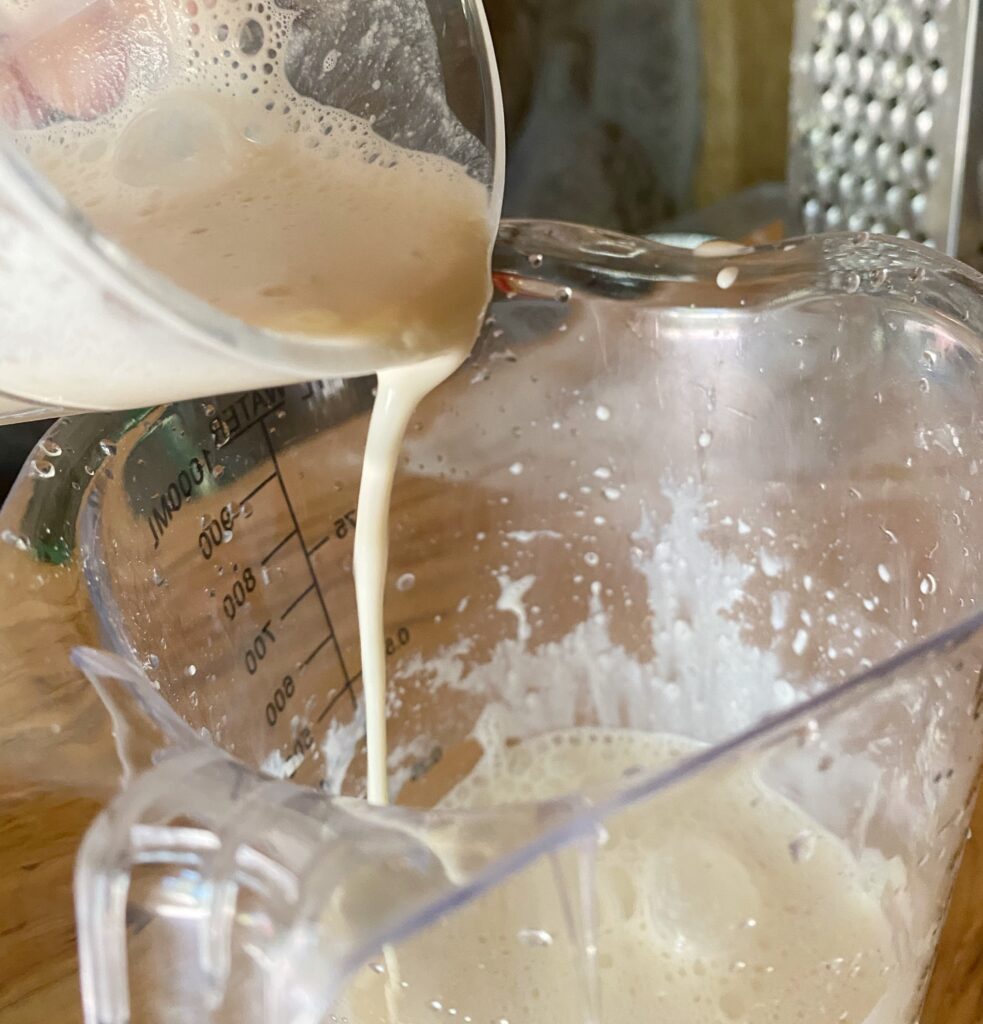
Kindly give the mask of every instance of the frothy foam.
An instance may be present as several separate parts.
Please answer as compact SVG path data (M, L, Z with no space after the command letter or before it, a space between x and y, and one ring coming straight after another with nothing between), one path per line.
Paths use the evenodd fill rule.
M736 1020L767 1024L860 1024L869 1018L896 973L889 927L877 900L876 880L866 877L843 844L744 769L711 774L612 818L597 853L592 887L597 903L596 961L601 1022L657 1019L661 1024L730 1024ZM577 932L582 905L575 890L576 873L560 861L542 860L397 950L399 982L388 986L379 965L357 977L340 1012L357 1024L397 1020L427 1024L446 1016L456 1021L566 1022L585 1019L585 954ZM656 769L700 747L687 739L638 731L578 728L536 736L513 745L489 743L480 762L440 805L455 810L542 799L609 786L638 771Z
M321 37L340 28L263 2L191 1L180 13L145 0L125 26L97 22L100 3L64 25L22 43L12 57L24 83L41 82L20 90L33 108L20 118L47 123L15 133L17 144L102 233L201 299L242 320L278 332L349 340L425 354L469 347L489 294L488 257L491 232L486 188L460 165L445 157L403 148L375 133L372 113L363 118L316 101L312 94L331 99L343 87L331 77L343 55L325 55L314 72L308 65L322 51ZM482 149L446 112L433 107L427 144L438 152L470 152ZM79 96L78 69L68 58L88 48L92 53L85 96ZM75 34L61 80L50 54L73 29ZM365 83L370 99L350 106L367 112L382 80ZM429 72L425 60L416 72L425 80Z

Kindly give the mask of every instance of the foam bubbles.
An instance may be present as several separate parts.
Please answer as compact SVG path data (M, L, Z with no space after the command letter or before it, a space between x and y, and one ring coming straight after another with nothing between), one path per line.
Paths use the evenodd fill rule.
M419 136L432 152L411 152L378 135L345 90L356 87L349 49L334 47L350 74L334 85L306 72L306 53L317 54L324 35L342 31L345 14L333 7L303 18L295 11L253 0L191 0L179 13L163 7L127 39L126 92L89 119L59 118L46 126L15 132L15 142L93 223L97 230L182 287L234 317L277 332L384 346L392 352L428 353L456 348L472 338L490 289L487 268L491 236L487 191L464 167L433 152L460 153L468 169L477 165L458 135L478 145L451 116L441 92L428 89L427 81L439 81L439 61L426 47L433 28L422 0L399 0L399 26L389 26L383 35L420 45L417 91L431 131ZM387 111L389 81L369 76L365 92L381 97L371 116ZM390 4L392 0L366 0L357 7L360 19ZM335 95L350 111L316 102L312 95ZM376 67L378 55L370 47L363 59Z
M705 1024L752 1019L763 1024L825 1024L834 1019L865 1020L896 972L887 921L847 848L788 802L764 787L747 768L713 773L605 820L606 840L592 855L596 915L595 956L602 1022L649 1019ZM395 1008L400 1020L426 1019L424 993L480 1021L531 1019L556 1024L585 1017L587 962L578 939L577 861L574 851L543 859L396 950L400 976L412 983ZM637 731L586 727L559 730L515 741L503 716L484 714L480 732L484 753L476 767L441 801L441 812L555 798L571 792L595 794L639 773L665 767L702 748L686 738ZM348 992L346 1014L356 1024L387 1018L383 988L368 969Z

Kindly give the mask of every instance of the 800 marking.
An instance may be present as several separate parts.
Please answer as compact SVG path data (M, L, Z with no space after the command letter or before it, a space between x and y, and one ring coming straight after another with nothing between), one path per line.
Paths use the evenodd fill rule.
M257 583L252 567L246 567L242 574L242 579L234 582L229 592L223 596L222 601L223 610L226 616L230 621L235 619L239 609L243 607L249 600L249 595L255 591Z

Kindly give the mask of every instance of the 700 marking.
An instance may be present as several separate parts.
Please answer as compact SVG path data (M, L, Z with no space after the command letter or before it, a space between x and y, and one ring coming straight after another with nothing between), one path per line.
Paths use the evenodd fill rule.
M249 674L254 675L257 671L261 662L266 658L272 646L276 641L276 637L271 628L271 620L267 620L260 631L252 640L245 652L244 657L245 665Z

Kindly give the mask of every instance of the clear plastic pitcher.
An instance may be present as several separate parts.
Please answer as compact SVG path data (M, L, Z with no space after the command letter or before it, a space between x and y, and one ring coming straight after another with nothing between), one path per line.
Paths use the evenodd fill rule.
M234 389L300 382L314 377L358 375L414 358L413 353L346 338L314 338L259 329L222 312L154 271L111 238L103 237L22 154L41 125L80 123L112 115L111 101L91 110L82 101L107 78L104 50L111 47L127 88L153 98L187 60L182 44L198 32L228 40L219 60L226 76L263 80L263 61L279 53L278 62L265 68L284 79L279 93L298 102L303 97L366 120L378 137L410 150L449 158L488 189L490 221L496 223L501 208L504 160L501 97L490 37L480 0L452 3L417 0L361 0L356 4L242 4L239 22L215 25L208 2L175 5L157 0L31 0L0 11L0 270L0 422L67 411L128 408ZM202 142L188 125L171 126L181 159L195 158L195 144L207 155L210 133ZM253 126L245 126L249 146L265 145ZM101 35L101 19L112 23L109 43ZM220 91L217 78L198 85ZM65 84L73 73L81 95ZM72 44L78 26L89 33Z
M914 1022L966 828L981 753L981 337L980 279L966 268L918 246L844 234L712 258L570 225L518 223L504 227L496 255L497 297L472 360L424 403L410 429L394 493L388 619L392 809L367 806L351 559L356 486L372 391L365 381L277 387L139 412L62 420L41 443L2 512L4 768L39 780L120 793L90 831L79 854L76 891L84 1003L89 1024L153 1021L605 1021L631 1012L661 1021ZM522 780L503 804L480 771L493 744ZM580 743L595 747L597 772L584 773ZM99 754L110 732L122 765Z

